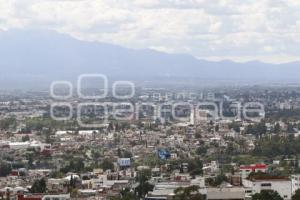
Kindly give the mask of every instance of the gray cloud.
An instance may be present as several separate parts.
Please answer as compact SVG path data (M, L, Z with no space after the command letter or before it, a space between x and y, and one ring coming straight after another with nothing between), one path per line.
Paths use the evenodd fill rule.
M5 30L13 28L41 28L52 29L69 34L80 39L112 43L134 48L151 48L163 51L190 54L200 58L215 59L233 59L237 61L258 60L269 62L284 62L298 60L300 56L298 49L300 44L300 2L296 0L202 0L73 0L29 0L25 1L11 0L0 0L0 30Z

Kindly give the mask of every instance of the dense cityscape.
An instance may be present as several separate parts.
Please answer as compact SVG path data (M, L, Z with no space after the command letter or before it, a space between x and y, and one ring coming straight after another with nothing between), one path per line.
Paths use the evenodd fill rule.
M300 0L0 0L0 200L300 200Z
M1 152L0 175L0 199L34 200L43 199L53 200L60 199L87 199L124 200L143 199L148 200L181 199L209 200L232 199L240 200L249 199L298 199L300 194L300 164L299 160L300 144L300 88L296 86L244 86L236 87L196 89L156 88L134 88L134 95L128 96L128 89L118 90L119 98L123 96L122 100L114 97L116 93L109 92L107 97L88 101L77 95L65 96L65 90L52 91L56 96L51 96L48 91L1 91L0 102L0 144ZM90 96L98 92L94 88L81 92Z

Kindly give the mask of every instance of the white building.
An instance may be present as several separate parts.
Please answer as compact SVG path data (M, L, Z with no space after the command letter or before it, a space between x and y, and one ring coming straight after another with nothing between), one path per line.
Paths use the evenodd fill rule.
M55 135L58 136L60 136L68 134L73 134L74 132L75 131L71 131L67 130L69 131L56 131Z
M9 142L8 144L10 149L17 150L24 150L28 148L32 148L39 149L42 151L45 149L50 149L51 147L51 145L49 144L41 143L37 141L29 141L31 142L25 141L27 142Z
M270 190L277 191L281 197L285 200L290 200L292 196L292 187L291 180L283 178L279 178L277 179L257 179L253 180L243 179L243 184L246 190L246 194L249 196L259 193L264 190Z
M300 174L296 174L298 175L292 175L291 177L291 181L292 187L291 185L292 189L292 195L294 195L297 190L300 189Z
M244 200L245 198L245 190L244 188L236 187L238 188L232 187L226 187L224 188L207 188L207 200L233 200L231 199L238 200Z
M203 168L202 168L205 174L216 173L219 171L219 166L217 162L218 161L211 161L211 163L207 163L203 165Z
M81 136L87 137L91 137L95 134L98 134L100 132L97 130L81 130L77 133Z
M30 143L28 142L10 142L9 144L9 148L15 150L17 150L26 149L30 147Z
M56 195L44 195L42 199L43 200L67 200L71 199L70 196L70 194L60 194Z

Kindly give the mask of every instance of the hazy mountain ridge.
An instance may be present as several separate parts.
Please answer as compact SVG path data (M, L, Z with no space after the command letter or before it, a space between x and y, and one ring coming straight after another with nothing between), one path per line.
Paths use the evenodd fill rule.
M6 32L0 32L0 55L1 83L14 81L22 83L22 79L39 82L45 81L74 78L79 74L84 73L101 73L116 77L129 78L148 79L152 77L189 77L210 80L268 80L272 81L289 80L297 80L300 75L300 62L296 62L278 65L257 62L237 63L229 61L213 62L203 60L199 60L189 55L174 54L170 54L149 50L133 50L114 45L94 42L86 42L77 40L69 36L54 32L38 31L22 31L15 30Z

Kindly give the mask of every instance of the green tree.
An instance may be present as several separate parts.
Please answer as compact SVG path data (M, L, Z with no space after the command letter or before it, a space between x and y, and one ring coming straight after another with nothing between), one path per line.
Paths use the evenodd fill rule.
M137 180L139 184L137 188L136 187L135 192L139 198L144 198L147 193L148 195L148 192L153 190L154 186L149 183L148 181L150 176L149 175L147 170L145 171L140 172L140 173L137 178Z
M102 163L101 162L101 167L104 171L108 170L112 170L113 172L114 168L114 165L112 161L108 159L104 159Z
M203 165L202 161L199 159L189 159L188 161L187 159L188 166L188 170L190 174L191 175L193 176L198 175L202 175L203 171L202 172Z
M294 155L299 154L300 152L300 138L296 138L292 136L286 137L281 137L277 135L276 135L272 137L267 137L257 140L253 154L255 156L265 156L271 158L273 158L277 156Z
M120 192L120 197L118 198L111 199L114 200L136 200L138 199L134 193L132 192L127 188L126 188Z
M132 158L133 156L131 152L130 151L126 151L126 149L123 153L123 157L126 158Z
M63 169L62 167L61 172L65 173L70 172L74 172L79 173L83 171L84 171L85 166L83 160L79 158L75 158L75 159L73 158L68 165L66 165Z
M0 120L0 130L6 130L10 128L11 127L15 127L16 125L16 119L14 118L7 118Z
M10 173L12 169L11 170L11 165L7 163L1 162L0 165L0 177L5 177L10 174Z
M238 123L234 122L228 125L229 128L234 130L236 132L240 132L240 125Z
M300 200L300 189L298 189L292 197L292 200Z
M219 129L219 125L216 125L215 128L215 132L218 132L220 128Z
M292 124L288 123L287 128L287 132L290 133L295 133L295 132L294 128Z
M28 135L22 137L22 142L25 142L30 140L30 139Z
M222 184L222 182L228 182L228 178L223 174L221 174L214 178L210 178L206 179L206 183L211 186L214 187L216 187Z
M274 127L274 133L278 134L279 133L281 132L281 128L279 123L276 123Z
M283 199L278 193L278 192L271 190L264 190L252 196L252 200L283 200Z
M254 125L250 125L246 127L246 134L252 134L256 136L257 137L259 137L266 134L267 130L267 128L265 124L265 121L262 120L262 121Z
M46 184L46 182L44 178L40 179L35 181L34 182L30 190L31 193L45 193L47 189Z
M76 186L76 178L73 177L73 175L71 175L70 182L69 184L71 188L75 188Z
M198 155L202 155L202 156L206 155L208 148L209 147L203 146L199 146L201 147L197 148L196 152Z

